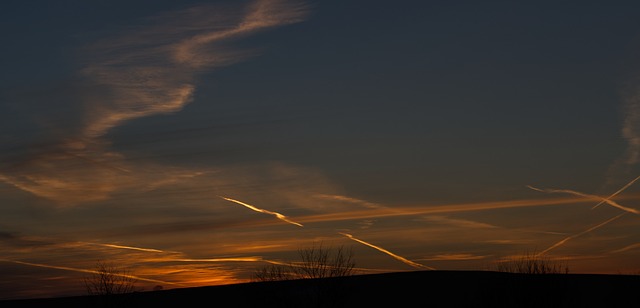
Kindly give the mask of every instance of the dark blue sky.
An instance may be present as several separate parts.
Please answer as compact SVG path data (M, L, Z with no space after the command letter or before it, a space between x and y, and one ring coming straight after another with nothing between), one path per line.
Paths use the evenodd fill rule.
M476 268L491 258L542 247L601 222L621 209L590 211L588 205L549 213L539 208L476 212L465 207L494 208L487 203L537 199L546 205L558 198L528 188L527 184L607 197L635 178L640 147L639 110L640 3L634 1L271 1L5 1L0 12L0 65L0 218L0 232L7 235L0 266L19 273L26 263L70 267L77 253L44 259L46 249L33 242L94 242L181 252L184 258L246 255L280 259L312 239L354 242L329 230L341 230L406 256L442 268ZM406 218L371 216L324 222L307 237L288 238L280 229L239 230L245 213L259 215L219 196L249 203L262 209L312 221L319 215L345 211L345 218L358 208L416 208L463 203L466 210L437 215L429 211ZM631 251L637 236L621 226L611 243L604 236L557 256L579 260L575 267L583 271L617 271L593 262L605 251ZM256 242L272 241L284 249L200 249L201 242L240 239L236 247L254 247L251 234ZM399 270L397 261L363 247L363 269ZM474 240L465 234L475 227L493 230ZM164 233L186 234L195 241L183 244ZM247 274L229 265L235 279L247 278ZM619 198L635 196L631 185ZM161 276L168 281L190 281L181 277ZM32 253L15 248L34 245ZM20 294L31 294L26 281ZM443 243L426 239L439 234ZM91 251L96 259L105 251ZM13 275L1 283L15 283ZM634 228L633 218L623 226ZM410 243L398 242L398 238L412 239ZM143 262L129 265L140 270Z

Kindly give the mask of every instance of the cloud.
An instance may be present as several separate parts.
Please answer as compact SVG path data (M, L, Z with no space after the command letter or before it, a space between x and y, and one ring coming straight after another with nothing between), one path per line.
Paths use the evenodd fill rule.
M633 165L637 164L640 158L640 92L637 88L632 91L627 93L624 102L624 106L625 114L622 127L622 136L627 140L628 146L625 154L624 163L627 165Z
M180 110L193 99L198 75L209 70L242 61L256 52L236 49L232 46L233 41L272 28L303 21L307 11L304 5L286 1L268 0L252 2L246 9L226 9L213 5L201 5L176 12L155 16L147 20L147 24L129 30L125 35L95 43L88 51L92 51L89 64L82 70L83 75L108 91L108 98L97 97L88 103L88 112L83 136L93 138L104 135L109 129L129 120L156 114L173 113Z
M24 144L24 148L41 147L38 151L28 151L4 161L0 173L0 180L19 189L53 201L59 206L69 206L108 199L117 192L145 189L140 182L158 186L182 180L185 175L200 171L178 170L165 166L133 164L122 154L110 149L110 143L104 138L109 130L128 121L148 116L178 112L193 99L199 75L219 67L235 63L257 54L256 50L235 48L233 42L269 29L303 21L308 11L304 2L265 0L251 2L245 7L202 5L149 17L136 25L123 29L118 35L98 41L84 49L83 69L79 73L79 79L93 91L70 92L79 95L61 103L72 108L68 113L84 113L76 130L67 129L44 146Z
M622 93L622 119L621 136L626 141L627 146L623 154L611 164L607 173L605 185L617 185L621 178L626 177L633 171L637 171L637 166L640 159L640 86L638 86L638 79L631 81L629 86Z

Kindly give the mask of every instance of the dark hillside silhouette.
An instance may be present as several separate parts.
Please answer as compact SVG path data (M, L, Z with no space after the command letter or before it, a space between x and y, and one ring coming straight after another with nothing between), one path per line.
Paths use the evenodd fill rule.
M637 307L639 299L636 291L640 289L640 275L552 274L525 274L485 271L414 271L391 273L359 275L317 279L257 282L229 285L164 290L122 294L119 307L190 307L215 306L244 307L370 307L391 304L395 307L583 307ZM0 308L24 307L101 307L92 296L0 301Z

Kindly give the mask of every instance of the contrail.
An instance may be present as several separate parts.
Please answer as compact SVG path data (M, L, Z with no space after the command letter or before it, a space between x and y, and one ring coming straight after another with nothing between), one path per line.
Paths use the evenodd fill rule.
M239 257L237 258L220 258L198 259L185 258L181 259L161 259L162 262L267 262L260 257Z
M233 199L220 196L221 198L231 202L233 202L244 206L255 211L259 212L276 216L277 218L282 220L288 223L303 227L303 225L299 223L290 220L285 216L279 213L266 210L257 208L253 206L243 202Z
M612 253L617 253L624 252L629 250L638 248L640 247L640 243L636 243L636 244L629 245L625 247L609 252Z
M568 241L572 239L580 236L599 228L617 219L626 214L627 213L622 213L601 223L588 229L576 234L570 236L560 241L541 252L536 255L540 256L555 248L556 248L564 244Z
M603 198L599 196L587 194L571 190L561 189L541 189L533 187L534 186L527 185L528 188L538 191L542 192L551 193L567 193L583 197L600 200L603 202L627 212L634 213L632 214L640 215L640 211L632 208L625 207L612 200L608 198Z
M123 249L134 250L148 252L163 253L167 252L165 251L156 249L127 246L111 244L96 243L86 242L79 242L83 244L84 244L100 246L112 248Z
M630 182L608 197L604 199L597 204L593 207L594 209L603 203L607 202L609 200L617 195L626 189L634 183L639 179L640 179L640 176L638 176Z
M434 268L417 263L397 255L387 250L374 245L364 241L356 238L349 234L345 233L338 233L345 236L355 241L363 244L373 248L389 255L396 259L409 265L418 268L423 268L431 270L435 270L435 268Z
M100 274L100 272L93 270L81 269L69 267L57 266L35 263L25 262L21 261L4 259L0 259L0 261L3 261L18 264L38 267L54 269L70 271L85 273L94 274ZM113 273L114 275L138 280L158 283L185 286L185 285L177 283L164 281L160 280L146 278L130 275Z

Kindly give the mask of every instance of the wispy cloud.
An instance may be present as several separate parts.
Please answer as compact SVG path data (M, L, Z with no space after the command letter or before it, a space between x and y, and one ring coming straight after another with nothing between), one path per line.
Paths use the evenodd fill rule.
M338 233L350 239L370 247L382 252L404 263L416 268L420 268L425 269L434 270L436 269L431 267L412 261L391 252L385 249L367 242L354 237L350 234L346 233L340 233L342 232Z
M620 179L626 177L632 172L637 171L637 166L640 159L640 87L636 79L621 93L622 101L622 119L621 136L625 139L627 146L623 154L610 165L605 184L606 186L619 185Z
M277 218L288 223L303 227L303 225L289 219L284 215L279 213L270 211L263 209L258 208L249 204L233 199L221 196L222 199L242 205L248 208L257 212L263 213L276 216L276 218Z
M109 91L110 95L107 99L97 99L88 103L91 108L86 123L84 135L91 138L104 135L109 129L125 121L156 114L177 112L192 100L198 75L214 68L239 62L254 54L254 51L239 50L232 47L234 41L265 30L298 22L303 21L308 10L305 6L295 2L275 0L253 1L247 8L233 10L213 5L201 5L180 11L167 13L149 18L143 26L132 28L126 34L99 42L92 46L93 56L88 59L96 61L88 64L83 71L84 75Z
M632 92L627 93L625 98L624 105L625 113L622 128L622 135L627 141L628 145L626 155L624 162L628 165L632 165L637 164L640 159L640 91L637 89L633 89Z
M43 150L11 158L11 162L5 161L0 172L0 180L26 192L55 201L60 207L107 199L115 192L130 189L140 189L139 183L160 182L177 175L164 166L147 166L133 165L120 153L111 150L106 135L109 130L128 121L153 115L175 113L192 101L200 75L220 67L239 62L257 54L257 50L234 47L236 41L266 30L303 21L308 13L306 3L281 0L255 0L244 7L234 6L201 5L149 17L111 37L96 42L83 50L83 67L78 74L82 82L93 90L68 100L81 102L69 108L71 113L84 113L77 128L67 129ZM154 174L159 169L166 169Z

